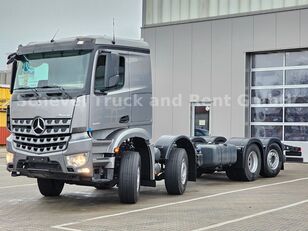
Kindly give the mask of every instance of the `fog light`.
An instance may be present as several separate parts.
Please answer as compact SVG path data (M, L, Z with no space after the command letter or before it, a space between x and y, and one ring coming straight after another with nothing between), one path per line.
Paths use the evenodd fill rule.
M87 163L88 159L88 153L82 153L78 154L66 156L67 166L75 167L76 168L81 167Z
M90 169L88 168L82 168L77 170L78 173L89 174L90 173Z
M9 153L9 151L6 155L6 160L7 164L12 163L13 163L14 159L14 154L13 153Z

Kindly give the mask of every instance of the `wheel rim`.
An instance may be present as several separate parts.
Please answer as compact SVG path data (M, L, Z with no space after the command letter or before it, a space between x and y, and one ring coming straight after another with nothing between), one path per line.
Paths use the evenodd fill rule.
M269 151L267 158L267 165L268 165L270 169L275 170L278 168L279 164L279 155L277 151L278 150L273 149Z
M140 167L138 167L137 172L137 192L139 192L140 188Z
M183 186L186 182L187 176L187 168L186 161L183 159L181 166L181 182Z
M254 151L253 151L249 153L248 158L248 166L249 170L251 173L255 173L257 171L258 165L258 156L256 152Z

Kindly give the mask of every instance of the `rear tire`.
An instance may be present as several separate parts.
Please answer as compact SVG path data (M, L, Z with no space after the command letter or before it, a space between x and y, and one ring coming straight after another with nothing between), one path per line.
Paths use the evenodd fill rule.
M141 164L141 160L140 156L138 152L129 151L124 153L122 158L121 161L119 178L119 182L118 186L119 190L119 197L121 202L124 203L135 203L138 201L140 189Z
M264 160L264 162L261 169L260 175L264 177L276 177L279 173L282 167L283 161L283 152L279 145L277 143L273 143L269 146L268 150L270 150L266 153L265 154L263 162Z
M229 179L233 181L240 181L239 173L238 169L232 168L232 167L226 170L226 174Z
M231 167L226 170L227 175L230 180L239 181L255 181L258 177L260 173L261 167L261 152L258 146L254 144L251 144L246 151L244 158L244 167L242 168L235 168Z
M44 179L38 178L37 181L38 187L41 194L46 197L55 197L60 195L62 191L64 186L64 182L63 181L48 179Z
M165 186L168 193L168 194L175 195L180 195L184 193L185 192L188 178L188 158L185 149L178 148L174 148L171 152L168 159L166 164L165 175Z

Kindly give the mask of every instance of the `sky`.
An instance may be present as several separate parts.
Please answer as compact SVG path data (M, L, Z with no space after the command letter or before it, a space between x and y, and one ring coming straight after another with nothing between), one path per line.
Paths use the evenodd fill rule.
M112 22L115 17L115 26L116 36L121 37L135 39L140 39L142 19L142 0L0 0L0 70L6 69L6 60L7 54L16 51L19 44L25 45L30 42L51 40L56 31L59 30L56 38L62 38L80 35L112 35Z

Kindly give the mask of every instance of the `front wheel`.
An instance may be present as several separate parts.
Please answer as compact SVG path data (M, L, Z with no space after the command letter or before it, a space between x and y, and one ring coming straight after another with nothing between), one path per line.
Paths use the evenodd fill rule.
M55 197L60 195L62 191L64 186L64 182L62 181L50 179L44 179L38 178L37 181L38 187L41 194L46 197Z
M119 182L118 186L119 194L120 201L123 203L135 203L138 201L140 189L141 167L141 160L140 156L138 152L129 151L124 153L122 158L121 161L119 178Z
M168 159L166 164L165 175L165 186L168 193L174 195L180 195L184 193L185 192L188 178L188 158L185 149L178 148L174 148L171 152Z
M273 143L269 146L268 150L270 150L266 153L263 161L264 161L260 174L261 176L266 177L276 177L279 173L282 167L283 161L283 152L279 145L275 143Z

